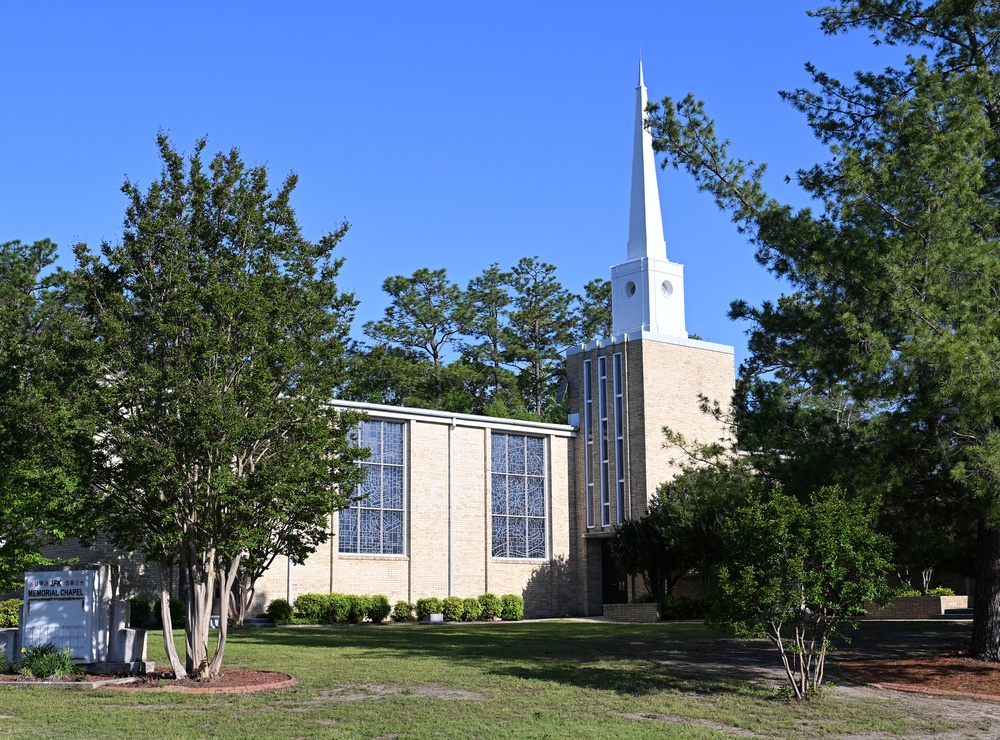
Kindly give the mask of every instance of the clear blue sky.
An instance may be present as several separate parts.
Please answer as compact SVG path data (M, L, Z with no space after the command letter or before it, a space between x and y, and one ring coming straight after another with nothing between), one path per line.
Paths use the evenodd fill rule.
M387 275L443 266L462 285L494 261L506 267L532 254L556 265L563 285L577 293L593 277L605 277L625 255L634 92L640 49L651 100L693 92L705 101L721 134L733 140L733 153L769 163L769 187L780 198L805 203L783 177L825 156L798 114L780 102L776 91L806 85L805 61L847 77L854 69L881 68L900 56L892 49L874 49L863 35L824 37L800 0L688 2L389 2L376 3L134 2L8 4L0 31L4 112L0 120L0 240L51 238L60 245L62 265L71 266L71 244L119 240L125 203L119 189L125 176L144 187L159 173L154 136L162 127L185 152L204 134L212 152L237 146L249 163L267 163L275 183L294 170L301 177L294 203L306 236L315 239L345 218L353 225L341 249L348 260L340 282L362 300L354 332L385 309L380 284ZM781 288L752 260L752 249L685 174L670 170L659 179L669 259L685 264L688 329L712 341L735 345L738 361L745 356L744 328L725 319L730 300L775 298Z

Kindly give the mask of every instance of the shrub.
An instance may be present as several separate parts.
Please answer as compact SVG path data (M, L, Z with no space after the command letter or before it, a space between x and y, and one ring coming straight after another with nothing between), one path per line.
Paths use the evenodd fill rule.
M303 594L297 597L294 602L294 612L296 621L308 624L319 624L327 621L328 601L327 596L320 594L311 594Z
M58 649L51 642L39 645L32 645L22 648L21 654L14 664L18 673L24 676L31 676L42 678L53 676L72 675L78 673L79 669L71 662L71 648Z
M416 614L418 619L423 619L427 617L431 614L442 613L443 607L441 599L434 597L426 597L417 600L416 605Z
M523 599L520 595L512 594L507 594L501 597L502 606L501 617L505 621L517 621L523 619L524 609L524 603Z
M180 628L184 626L186 617L186 610L185 603L182 599L176 598L169 598L168 607L173 628ZM160 601L158 598L153 604L152 610L154 619L158 622L160 621Z
M464 611L463 598L456 596L450 596L442 601L442 613L447 621L461 621Z
M0 602L0 628L5 628L18 627L19 623L21 608L23 603L21 599L12 599Z
M954 596L955 594L954 590L950 588L946 587L937 587L932 589L928 590L927 595L932 596Z
M478 598L481 608L481 619L488 621L493 621L501 616L503 606L500 598L493 594L489 593L485 593Z
M150 622L152 617L152 604L149 600L139 597L129 599L130 609L130 626L140 627Z
M371 605L370 597L361 595L350 595L349 621L352 623L363 623L368 616Z
M661 607L661 618L665 620L682 619L693 619L704 618L708 610L708 602L704 600L696 600L683 596L668 596L663 601Z
M345 594L335 593L331 593L326 598L327 607L326 618L327 622L332 623L338 623L342 624L351 621L352 610L354 609L354 597Z
M651 593L644 593L638 595L632 599L632 603L655 603L656 599Z
M412 621L414 618L414 604L404 600L397 601L393 610L392 617L393 621L400 622Z
M469 622L477 620L481 616L482 608L477 598L463 598L463 612L462 617L463 621Z
M391 608L388 599L385 595L378 594L370 597L370 606L368 615L372 622L377 624L381 623L388 618L391 612Z
M276 624L288 624L292 623L294 611L292 606L287 600L278 598L271 601L267 609L264 613L265 616Z

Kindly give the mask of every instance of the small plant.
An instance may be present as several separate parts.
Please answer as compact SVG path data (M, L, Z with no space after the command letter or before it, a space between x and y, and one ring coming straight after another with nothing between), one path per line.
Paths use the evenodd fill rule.
M21 599L12 599L0 602L0 628L7 628L18 627L21 609L23 603Z
M353 595L348 598L350 598L350 607L348 621L358 624L364 622L368 615L371 603L369 596Z
M470 622L479 619L482 611L482 608L478 599L470 597L463 600L463 613L462 617L463 621Z
M418 619L423 619L428 617L432 614L442 613L442 600L436 597L427 597L416 600L416 614Z
M502 620L507 621L517 621L523 619L524 609L524 603L523 599L520 595L512 594L507 594L501 597L502 608L501 615Z
M284 599L276 599L271 601L264 615L276 624L290 624L293 620L294 609L290 603Z
M52 643L30 645L21 649L21 655L16 662L15 668L20 675L41 678L46 678L54 676L74 675L80 671L72 662L70 648L57 649Z
M404 600L398 600L393 608L392 617L393 621L398 622L403 622L412 621L414 618L414 604Z
M140 597L136 597L129 600L130 608L130 626L140 627L150 622L152 615L152 603L148 600Z
M175 629L183 627L185 622L185 615L186 609L184 600L176 598L169 598L168 607L172 624ZM152 608L155 619L159 622L161 611L159 598L154 603Z
M492 621L500 618L503 606L500 598L493 594L489 593L485 593L477 598L482 608L481 615L481 619L487 621Z
M332 593L326 597L327 601L327 616L325 621L329 623L337 623L341 624L346 623L352 620L352 612L355 608L354 597L346 594Z
M294 602L294 610L296 621L307 624L319 624L327 621L328 600L325 595L308 593L298 596Z
M661 608L661 616L663 620L686 619L695 619L704 618L708 610L709 603L704 600L696 600L683 596L668 596L663 600Z
M464 611L463 598L456 596L450 596L442 601L442 613L447 621L461 621Z
M392 610L387 597L380 594L379 595L370 596L369 617L372 622L377 624L381 623L388 618Z

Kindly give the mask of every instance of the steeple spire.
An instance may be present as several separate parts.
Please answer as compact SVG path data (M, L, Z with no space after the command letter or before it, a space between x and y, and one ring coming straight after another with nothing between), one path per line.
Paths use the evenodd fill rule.
M636 90L636 107L632 167L629 231L627 250L627 260L649 257L666 260L666 250L656 176L656 167L651 135L644 125L646 120L647 91L644 85L642 63L640 59L638 84Z

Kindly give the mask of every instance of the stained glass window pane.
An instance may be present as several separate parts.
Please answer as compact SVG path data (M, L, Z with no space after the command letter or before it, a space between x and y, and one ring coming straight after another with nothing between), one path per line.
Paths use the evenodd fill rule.
M527 474L535 476L544 476L544 441L540 438L529 437L527 440Z
M506 517L498 516L492 516L492 553L493 557L507 557L507 542L508 540L506 528Z
M382 462L388 464L403 465L403 424L399 423L391 423L383 422L383 451Z
M491 510L493 514L502 515L507 513L507 507L506 503L507 497L507 476L501 474L493 473L491 479L492 490L491 501Z
M358 511L355 509L344 509L339 512L339 532L338 536L339 540L338 547L340 552L357 552L357 533Z
M493 472L503 473L507 471L507 455L506 451L507 443L507 435L497 434L493 434L491 438L491 468Z
M525 479L519 476L511 476L507 482L508 488L507 495L508 509L507 513L511 516L526 516L526 511L525 490L526 486Z
M387 509L399 510L403 510L403 468L399 466L384 466L383 471L382 482L383 486L382 491L382 506Z
M382 552L388 554L402 554L403 550L403 515L402 511L385 511L383 514L383 543Z
M382 462L381 429L382 422L361 422L361 446L368 448L371 451L367 461L374 463L378 463Z
M527 557L540 558L545 556L545 520L530 518L526 520L528 529L527 546Z
M365 484L364 482L365 498L360 501L359 505L364 508L380 508L382 504L382 486L381 475L383 470L382 466L365 464L367 474Z
M508 549L510 557L526 557L527 552L526 533L526 519L518 517L509 517L507 522L508 526Z
M508 472L512 474L525 474L525 461L524 438L512 435L508 435Z
M527 515L534 517L544 517L544 480L539 478L529 478L527 481Z

